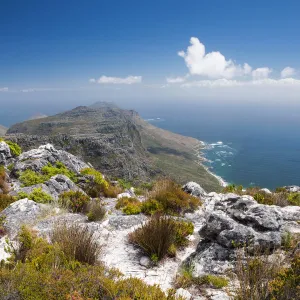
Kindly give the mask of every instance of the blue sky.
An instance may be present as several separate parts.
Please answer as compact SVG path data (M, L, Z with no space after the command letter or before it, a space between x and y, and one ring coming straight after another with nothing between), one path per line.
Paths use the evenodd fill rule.
M300 84L298 73L300 69L300 42L299 38L300 20L299 16L300 6L299 1L198 1L56 1L10 0L1 3L0 18L0 101L22 97L29 99L47 95L51 98L90 97L125 97L150 95L154 97L193 96L200 94L216 94L210 90L216 88L223 89L229 87L228 95L241 94L243 89L266 88L273 90L274 86L279 86L283 94L288 90L289 95L297 95ZM204 44L205 53L200 54Z

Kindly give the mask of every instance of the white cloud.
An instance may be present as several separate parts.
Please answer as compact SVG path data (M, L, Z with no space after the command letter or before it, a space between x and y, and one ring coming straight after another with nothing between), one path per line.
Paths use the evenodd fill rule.
M296 72L294 68L288 67L284 68L281 72L281 77L284 78L290 77L294 75L295 75Z
M8 87L2 87L4 88L0 88L0 92L7 92L8 91Z
M211 88L218 87L225 87L248 86L281 86L286 87L299 86L300 88L300 80L291 78L277 79L273 79L267 78L254 80L250 81L242 80L236 80L228 79L222 78L224 79L210 80L203 80L187 82L182 84L181 87L187 88L194 87L207 87Z
M170 77L167 77L166 80L168 83L182 83L186 81L186 77L172 77L174 78Z
M91 83L95 83L96 82L100 84L130 84L141 83L142 81L142 76L129 76L124 78L116 77L110 77L102 75L98 80L97 80L93 78L89 80Z
M267 67L261 67L263 68L258 68L252 71L252 76L254 80L258 80L268 78L270 73L273 71L269 68Z
M180 50L178 53L179 56L184 58L186 64L189 70L192 75L198 75L205 76L209 78L225 78L230 79L234 77L241 76L245 74L249 74L251 72L251 68L247 63L242 67L236 64L231 60L226 60L225 56L219 52L214 51L209 53L205 53L205 47L198 38L192 37L190 40L190 46L188 47L186 52Z

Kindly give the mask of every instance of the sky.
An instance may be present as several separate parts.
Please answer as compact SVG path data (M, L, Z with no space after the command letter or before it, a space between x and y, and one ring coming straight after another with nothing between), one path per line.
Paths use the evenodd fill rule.
M220 1L162 1L89 1L63 0L57 1L11 0L1 2L0 17L0 101L2 108L14 106L23 109L24 104L33 103L38 106L48 104L48 108L53 105L58 109L65 104L72 105L98 100L155 101L178 99L211 99L221 101L256 99L255 101L299 101L300 83L300 42L299 38L300 20L299 16L300 2L295 0L280 1L276 0L253 1L240 0Z

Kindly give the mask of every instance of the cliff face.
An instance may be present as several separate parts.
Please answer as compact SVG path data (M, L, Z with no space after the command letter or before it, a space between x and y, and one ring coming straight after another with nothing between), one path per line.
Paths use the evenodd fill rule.
M7 128L1 125L0 126L0 136L4 136L6 134L7 130Z
M200 143L195 139L182 136L157 128L142 120L135 111L120 109L114 105L103 103L99 103L89 107L82 106L69 111L46 118L28 121L13 125L7 132L8 137L17 141L25 151L49 142L59 148L68 151L91 163L106 174L115 177L123 178L133 181L143 181L161 175L169 175L182 183L192 179L200 183L208 190L215 190L219 188L219 182L200 165L196 163L195 149Z

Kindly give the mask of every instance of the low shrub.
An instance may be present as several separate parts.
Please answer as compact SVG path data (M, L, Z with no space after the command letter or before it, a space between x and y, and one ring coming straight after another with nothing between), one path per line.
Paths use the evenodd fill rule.
M178 273L175 279L175 284L174 284L177 289L180 288L188 288L192 286L196 288L200 289L204 286L210 286L214 288L220 289L227 286L229 282L229 280L222 276L218 276L209 274L201 276L193 276L194 266L190 264L185 264L179 275Z
M183 191L180 185L171 180L166 179L160 180L155 183L148 199L143 205L144 207L144 212L150 214L154 214L154 207L156 206L158 207L158 211L162 211L167 214L174 215L179 215L185 212L190 211L194 211L200 204L201 206L201 201L196 197L190 195ZM154 198L160 205L153 201Z
M117 208L115 209L122 209L123 212L128 215L137 214L138 214L141 212L142 204L138 199L134 198L123 197L119 199L118 200L115 207Z
M25 187L34 185L38 184L43 183L47 180L45 176L34 171L29 169L27 169L20 174L19 179L20 181Z
M187 236L193 232L193 225L187 222L179 221L167 216L155 215L150 218L151 219L133 232L129 234L129 240L132 244L136 245L142 249L152 260L160 260L168 254L168 251L173 257L176 253L176 248L187 246L188 242Z
M101 247L98 243L93 236L93 232L89 230L86 226L83 227L78 224L73 224L69 226L65 224L59 224L56 226L54 228L50 238L52 243L57 243L62 250L64 252L68 259L78 261L82 263L95 264L100 254Z
M223 188L222 193L229 193L242 194L243 190L243 186L241 185L230 184L228 185L227 186Z
M275 277L269 284L269 288L272 300L300 299L300 255L298 254L292 259L290 267L286 267L279 270Z
M148 215L154 215L152 214L163 212L164 209L161 203L154 199L148 199L142 203L142 209L141 207L142 212Z
M0 165L0 189L1 189L3 194L7 194L9 191L9 187L6 181L7 177L6 172L4 166Z
M94 200L89 202L87 209L87 216L89 221L93 221L94 222L103 220L106 214L106 211L100 200Z
M268 253L261 253L258 251L254 253L254 255L249 255L244 251L247 249L240 249L237 255L236 270L237 278L239 282L239 285L235 292L236 296L235 297L236 300L258 300L269 299L270 293L269 285L279 271L283 264L283 260L278 257L270 259Z
M119 300L132 299L155 300L184 300L180 297L175 297L175 291L170 290L167 295L157 286L148 285L142 280L135 278L129 278L125 279L119 271L115 269L108 269L101 263L93 265L85 262L73 261L75 251L70 251L70 247L74 250L74 246L69 247L69 243L73 244L74 236L76 240L80 240L76 229L72 234L59 234L58 242L51 244L41 238L38 238L33 232L22 234L24 237L24 247L23 257L12 266L11 264L2 264L0 267L0 299L21 299L36 300L40 299L59 300L64 300L68 299L77 300L100 299ZM81 243L77 245L84 250L86 240L84 237ZM62 249L66 248L66 254Z
M0 211L4 210L7 207L11 204L16 201L16 198L6 194L0 194Z
M4 226L5 220L6 220L6 216L2 215L1 217L0 215L0 237L2 237L6 234L6 230Z
M62 207L67 209L74 213L77 212L85 212L90 199L88 196L83 193L79 191L66 191L59 196L59 203Z
M130 189L132 185L131 184L131 183L123 179L119 179L117 180L120 187L121 186L124 190L126 189Z
M8 140L5 140L5 143L9 146L11 154L14 156L18 156L22 153L22 149L21 148L18 144Z
M48 203L53 201L53 198L47 193L43 191L41 187L39 188L34 188L32 192L29 194L28 199L30 199L38 203Z
M59 174L64 175L71 179L74 183L75 182L77 181L77 177L75 173L69 170L62 162L58 161L54 164L56 165L53 165L50 163L43 167L41 171L45 175L45 179L48 180L53 176L57 175Z
M290 193L287 198L287 202L288 201L290 205L299 206L300 206L300 193Z
M119 194L123 192L123 190L120 186L116 186L110 185L104 189L103 193L105 197L110 198L116 198Z

